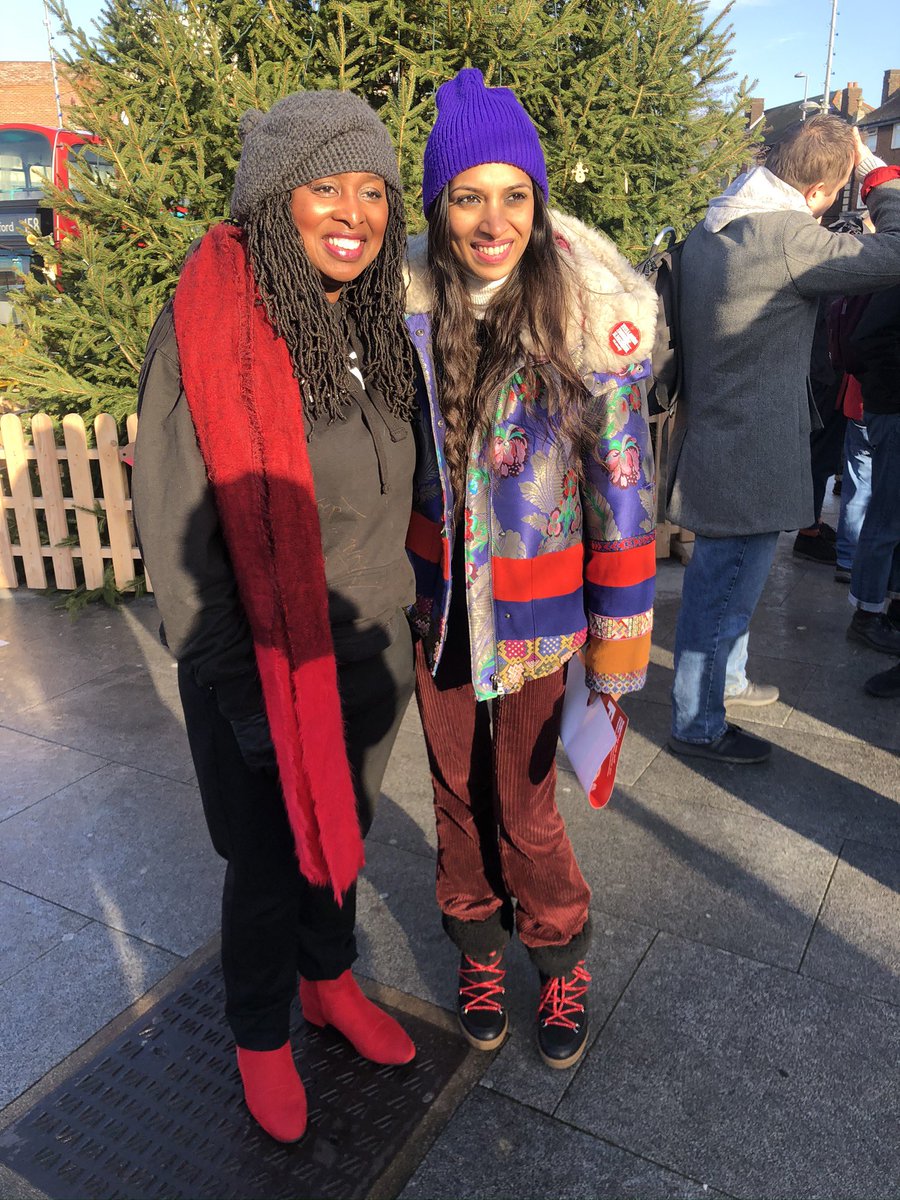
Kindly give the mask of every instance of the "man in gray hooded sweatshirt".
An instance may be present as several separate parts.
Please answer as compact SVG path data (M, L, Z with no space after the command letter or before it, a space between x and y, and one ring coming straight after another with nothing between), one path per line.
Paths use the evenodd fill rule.
M760 705L777 700L777 690L749 683L745 673L749 624L768 575L780 531L811 527L815 522L810 465L811 399L807 380L818 300L821 295L871 292L900 283L900 167L887 167L865 149L856 131L836 117L819 116L795 125L771 152L765 164L741 176L709 206L706 218L687 237L681 262L680 331L685 377L672 438L668 519L696 533L693 555L686 571L676 638L671 752L732 763L757 763L769 758L771 745L726 721L726 700ZM818 224L855 167L877 234L863 239L829 232Z

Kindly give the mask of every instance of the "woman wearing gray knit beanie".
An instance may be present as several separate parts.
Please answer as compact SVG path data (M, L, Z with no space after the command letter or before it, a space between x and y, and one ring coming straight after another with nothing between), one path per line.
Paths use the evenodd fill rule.
M413 687L413 650L403 610L414 598L413 572L404 551L415 457L410 421L414 400L413 360L401 313L405 223L396 156L385 126L362 99L344 91L288 95L265 114L252 110L241 119L242 152L231 203L232 221L213 227L186 261L176 291L152 330L140 383L140 423L134 471L134 506L143 551L178 672L187 730L212 843L226 862L221 947L227 1007L247 1106L260 1125L278 1141L296 1141L305 1131L307 1105L289 1040L290 1009L297 987L307 1023L337 1028L363 1057L385 1065L409 1063L416 1049L399 1024L364 997L353 977L356 879L388 756Z

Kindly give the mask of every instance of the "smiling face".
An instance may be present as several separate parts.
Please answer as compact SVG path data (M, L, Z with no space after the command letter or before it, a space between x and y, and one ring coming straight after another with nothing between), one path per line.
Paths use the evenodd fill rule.
M522 257L530 239L534 217L534 184L525 172L509 164L489 163L471 168L453 178L449 186L448 218L452 253L468 272L484 281L497 281L509 275Z
M356 279L376 258L382 247L389 216L388 201L384 178L370 173L343 173L314 180L294 189L291 194L291 211L294 223L302 238L307 256L320 275L326 296L331 303L338 299L342 286Z

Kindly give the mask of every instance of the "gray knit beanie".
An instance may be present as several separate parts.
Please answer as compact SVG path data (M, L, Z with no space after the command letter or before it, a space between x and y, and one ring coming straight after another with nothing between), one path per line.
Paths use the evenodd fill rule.
M396 152L384 123L363 99L349 91L324 90L294 93L274 104L267 114L251 108L239 120L242 150L231 201L231 217L241 224L262 200L275 193L290 191L317 178L349 172L371 172L384 178L386 185L400 194L401 186Z

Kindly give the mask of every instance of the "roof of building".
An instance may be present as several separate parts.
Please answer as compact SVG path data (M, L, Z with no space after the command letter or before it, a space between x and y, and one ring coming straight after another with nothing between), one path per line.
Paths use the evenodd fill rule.
M765 110L765 123L763 133L763 139L768 146L777 142L788 128L801 118L803 99L799 97L795 101ZM830 97L829 114L843 116L841 109L844 97L844 88L834 92ZM873 108L859 96L859 114L857 124L870 123L869 114ZM820 108L824 94L820 93L807 97L807 103L810 107L807 111L812 115L812 106Z
M763 138L767 144L777 141L788 128L800 119L801 115L802 96L796 100L789 103L765 109L765 121L763 129ZM822 101L822 94L807 97L808 104L820 105ZM831 112L835 111L832 105Z
M859 122L860 126L872 127L900 121L900 90L886 101L883 105L869 113Z

